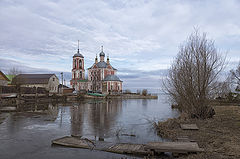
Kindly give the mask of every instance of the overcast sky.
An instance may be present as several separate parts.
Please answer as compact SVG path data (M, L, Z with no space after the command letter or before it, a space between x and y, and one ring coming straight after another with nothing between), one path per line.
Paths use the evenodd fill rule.
M137 0L64 0L43 0L39 1L33 0L0 0L0 69L7 73L8 68L16 67L27 73L54 73L64 72L67 80L71 77L72 57L77 51L77 40L80 40L80 52L85 56L85 70L93 64L95 56L100 52L101 45L104 45L104 52L110 56L110 61L114 67L118 69L118 75L124 82L124 87L155 87L159 85L161 76L165 74L166 70L170 65L177 53L179 45L183 43L192 31L194 27L198 27L201 31L207 33L208 38L215 40L216 47L223 53L228 52L227 59L229 64L227 69L234 68L240 59L240 0L210 0L206 1L202 0Z

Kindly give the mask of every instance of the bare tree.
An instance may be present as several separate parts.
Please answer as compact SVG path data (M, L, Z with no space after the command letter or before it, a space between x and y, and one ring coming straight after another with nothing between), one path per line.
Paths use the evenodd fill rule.
M213 116L213 110L209 104L209 99L213 93L216 88L216 84L219 74L222 70L224 66L225 58L222 58L218 53L213 41L206 38L206 32L201 35L199 33L196 29L188 38L184 45L181 44L179 52L175 60L172 64L168 74L168 77L164 83L165 89L174 103L178 105L181 110L189 115L189 117L200 118L204 119Z
M216 84L216 88L214 93L214 97L217 98L226 98L229 94L230 92L231 94L231 81L230 83L228 79L226 80L221 82L217 82Z
M237 85L237 88L235 89L240 90L240 61L239 63L236 70L231 70L230 72L232 79L231 77L232 81L231 79L232 83L232 84Z
M9 75L15 75L15 76L22 73L22 71L17 68L13 67L14 68L10 68L8 72Z

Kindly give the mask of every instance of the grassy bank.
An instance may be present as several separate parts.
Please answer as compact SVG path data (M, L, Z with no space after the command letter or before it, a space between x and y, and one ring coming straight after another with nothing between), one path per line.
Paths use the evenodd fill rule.
M210 159L214 158L215 159L233 159L240 158L240 106L215 106L214 108L216 113L213 118L205 120L191 119L184 118L184 116L182 116L177 119L170 119L164 122L160 122L156 124L156 129L157 127L158 134L164 138L168 138L174 141L180 136L189 136L190 139L197 141L200 147L205 149L205 152L201 153L178 157L180 158L195 159L195 158L202 159L206 159L204 158ZM181 130L179 124L182 123L196 123L199 128L200 129L196 131L192 130Z

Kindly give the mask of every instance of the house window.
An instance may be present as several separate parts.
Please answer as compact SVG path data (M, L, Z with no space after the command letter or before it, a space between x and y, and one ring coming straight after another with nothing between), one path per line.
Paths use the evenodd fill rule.
M55 81L55 78L53 78L53 81Z

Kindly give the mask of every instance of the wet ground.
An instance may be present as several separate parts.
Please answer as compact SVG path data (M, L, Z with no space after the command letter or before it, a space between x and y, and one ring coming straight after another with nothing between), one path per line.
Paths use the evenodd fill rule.
M162 140L154 131L152 127L152 121L157 120L164 120L171 117L177 116L177 112L173 111L168 103L165 103L165 96L161 95L158 100L140 99L116 100L100 101L90 100L77 103L61 104L47 104L43 105L35 104L20 106L17 107L22 112L6 114L0 114L4 119L0 125L0 159L9 159L16 158L21 159L34 158L59 158L111 158L111 159L124 157L131 158L137 158L134 156L129 156L104 152L87 150L87 149L68 148L51 145L51 140L68 135L74 135L83 136L92 139L101 140L119 143L119 142L144 143L151 141L160 141ZM129 137L125 134L134 135Z

